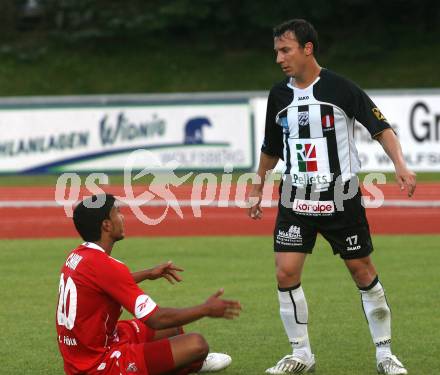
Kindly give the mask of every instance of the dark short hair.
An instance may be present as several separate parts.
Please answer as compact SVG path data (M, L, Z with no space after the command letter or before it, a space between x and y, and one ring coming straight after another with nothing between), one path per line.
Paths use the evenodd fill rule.
M304 47L307 42L311 42L313 44L314 50L313 48L314 53L317 53L319 49L318 34L313 25L307 21L303 19L293 19L282 23L277 26L273 28L273 38L281 37L285 32L291 31L295 36L299 44Z
M110 218L110 212L116 200L114 196L110 194L99 194L85 199L76 206L73 212L73 218L74 224L78 232L84 241L91 242L101 240L101 226L103 221Z

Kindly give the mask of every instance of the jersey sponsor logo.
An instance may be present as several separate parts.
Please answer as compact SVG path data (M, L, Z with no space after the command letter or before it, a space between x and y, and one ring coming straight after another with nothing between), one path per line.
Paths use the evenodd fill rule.
M141 295L137 297L135 304L135 317L139 319L144 317L154 310L156 306L155 302L149 297L146 295Z
M299 172L318 172L317 160L316 147L313 143L305 143L303 144L296 144L296 148L298 164L298 168Z
M298 112L298 124L301 126L308 126L309 124L309 112L307 111L300 111L302 112Z
M298 199L295 199L292 208L296 213L305 215L314 216L323 216L332 215L335 211L335 206L333 201L314 201Z
M379 121L383 121L387 123L388 123L388 122L384 116L381 112L377 107L373 107L375 108L372 108L372 111L375 116Z
M301 229L299 226L291 225L287 231L282 231L284 230L279 229L276 238L276 243L281 245L290 246L298 246L302 245L302 240Z
M332 180L332 174L316 174L316 173L310 176L305 173L300 175L293 172L292 177L292 182L295 186L302 185L310 185L312 184L325 185L329 184Z
M301 96L303 97L298 97L298 101L307 100L309 99L309 96Z
M296 186L303 186L313 184L322 185L321 188L330 183L332 178L332 174L330 170L329 163L327 143L327 139L324 137L319 138L289 138L288 140L291 153L291 168L290 173L292 177L292 183Z
M322 116L321 121L323 131L335 130L334 129L334 116L329 114Z

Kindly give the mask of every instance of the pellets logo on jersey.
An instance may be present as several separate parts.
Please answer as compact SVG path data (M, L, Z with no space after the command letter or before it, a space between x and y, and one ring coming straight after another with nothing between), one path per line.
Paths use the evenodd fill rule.
M307 111L301 111L303 112L298 112L298 124L301 126L308 126L309 124L309 112Z
M372 111L375 116L379 121L383 121L387 123L388 123L388 122L384 116L381 112L377 107L373 107L375 108L372 108Z
M333 130L334 128L334 116L330 114L327 114L323 116L322 115L321 122L323 130L324 131Z
M316 151L316 145L309 143L303 144L296 144L296 148L299 172L316 172L318 171Z

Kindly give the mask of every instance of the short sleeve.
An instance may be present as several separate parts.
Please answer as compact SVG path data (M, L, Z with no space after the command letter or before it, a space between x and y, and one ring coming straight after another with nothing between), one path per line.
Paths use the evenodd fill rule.
M269 94L266 113L265 132L263 144L261 148L262 152L271 156L276 156L283 159L283 136L282 127L276 123L276 117L278 110L276 105L274 92L272 88Z
M351 110L352 108L353 117L367 129L373 138L374 138L385 130L391 128L391 127L387 120L379 109L367 94L361 89L357 85L352 84L352 103Z
M128 268L122 263L109 257L107 262L101 268L97 275L97 279L102 289L116 301L121 304L124 308L136 317L137 319L144 320L148 319L157 308L157 306L153 299L147 295L138 286L135 282Z

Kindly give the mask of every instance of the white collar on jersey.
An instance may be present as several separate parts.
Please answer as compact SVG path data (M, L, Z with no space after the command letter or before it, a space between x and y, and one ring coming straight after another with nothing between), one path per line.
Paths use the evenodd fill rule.
M295 79L294 77L290 77L289 81L287 84L288 87L292 89L301 91L305 91L309 89L319 81L320 77L320 75L317 76L317 77L310 85L305 88L301 88L295 87Z
M101 251L105 253L105 250L103 248L96 244L91 242L85 242L81 245L84 246L85 246L85 247Z

